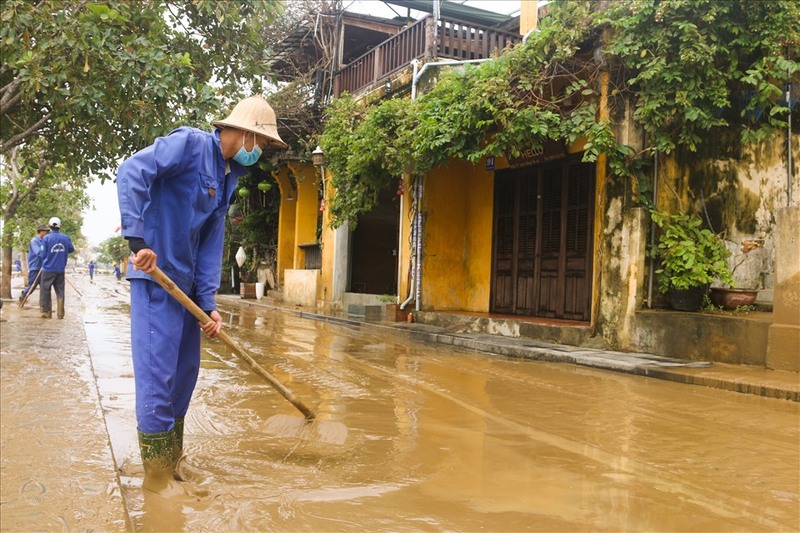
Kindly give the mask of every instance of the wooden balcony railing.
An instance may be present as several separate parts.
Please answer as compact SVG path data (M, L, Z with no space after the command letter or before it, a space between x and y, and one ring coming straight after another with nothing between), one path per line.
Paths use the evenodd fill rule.
M523 36L452 19L440 19L435 32L433 16L428 16L401 31L339 70L334 81L335 96L339 97L343 92L356 93L401 69L408 66L413 59L441 59L470 60L487 58L506 47L511 46L521 41Z

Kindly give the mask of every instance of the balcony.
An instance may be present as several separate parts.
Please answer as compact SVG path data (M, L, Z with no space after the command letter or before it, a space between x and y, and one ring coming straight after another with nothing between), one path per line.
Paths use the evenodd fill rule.
M377 83L408 66L415 59L428 61L434 59L471 60L488 58L508 47L518 43L523 39L520 35L450 18L440 18L437 24L432 16L427 16L404 29L340 69L334 78L334 93L337 98L344 92L355 94Z

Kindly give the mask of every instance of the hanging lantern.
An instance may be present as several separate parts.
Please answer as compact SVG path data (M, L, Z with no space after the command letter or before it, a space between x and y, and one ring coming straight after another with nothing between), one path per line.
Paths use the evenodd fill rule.
M244 264L247 258L246 253L243 247L240 246L235 255L235 258L238 265L241 268Z
M243 187L238 190L239 197L246 198L250 193L249 189L245 188L247 187Z
M268 191L272 188L272 184L266 181L265 181L258 183L258 189L263 192L267 192Z

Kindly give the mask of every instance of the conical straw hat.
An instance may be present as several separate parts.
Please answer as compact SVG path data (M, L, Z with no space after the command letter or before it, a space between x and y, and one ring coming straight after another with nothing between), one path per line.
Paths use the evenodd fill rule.
M271 144L281 148L286 148L287 144L278 135L276 114L263 96L255 95L244 99L235 106L228 117L223 120L213 121L212 125L219 127L225 126L232 127L262 135L271 139Z

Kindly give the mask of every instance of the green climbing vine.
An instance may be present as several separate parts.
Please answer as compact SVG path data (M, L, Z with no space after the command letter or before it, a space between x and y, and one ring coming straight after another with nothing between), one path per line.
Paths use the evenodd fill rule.
M800 37L800 3L795 0L776 0L768 2L701 0L558 0L550 3L550 14L526 42L508 50L494 60L441 73L434 88L413 101L406 98L387 99L375 105L362 104L345 95L329 106L322 141L337 193L330 206L334 226L351 220L374 206L379 191L403 173L423 173L456 157L475 162L488 155L515 154L551 139L572 141L586 138L584 161L593 161L605 153L610 171L616 175L641 177L642 154L617 139L612 128L613 119L599 116L601 80L608 79L610 105L632 102L635 120L648 134L647 152L670 153L679 147L693 151L713 137L713 130L737 128L743 142L754 142L787 125L790 109L781 99L788 81L798 85Z

